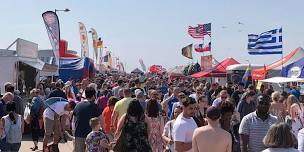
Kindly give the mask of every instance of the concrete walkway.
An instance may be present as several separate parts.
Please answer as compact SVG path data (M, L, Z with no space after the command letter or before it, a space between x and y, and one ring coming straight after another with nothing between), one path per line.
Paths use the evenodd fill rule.
M22 152L31 152L33 151L29 148L33 147L34 144L33 143L30 136L26 135L23 139L22 144L21 142L21 147L19 151ZM66 142L68 143L60 143L59 146L60 152L72 152L73 150L73 142L71 141ZM41 138L38 144L38 150L35 152L42 152L42 140Z

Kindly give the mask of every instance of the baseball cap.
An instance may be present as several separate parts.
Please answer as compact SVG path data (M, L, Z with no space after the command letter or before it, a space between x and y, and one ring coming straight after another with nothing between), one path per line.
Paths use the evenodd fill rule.
M64 84L67 85L72 85L72 82L70 81L68 81Z
M213 106L212 106L208 108L206 113L208 118L214 121L220 118L221 112L219 109Z

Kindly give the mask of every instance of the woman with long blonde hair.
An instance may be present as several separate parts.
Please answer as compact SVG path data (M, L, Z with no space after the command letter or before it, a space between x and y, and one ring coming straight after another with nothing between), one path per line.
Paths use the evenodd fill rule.
M273 92L271 96L272 100L271 105L269 111L272 115L276 116L283 119L284 121L286 109L286 105L284 104L282 99L281 99L282 97L280 93L281 92L276 91L274 92Z
M293 134L297 137L299 130L304 127L303 125L304 121L304 105L301 103L299 101L294 95L289 95L286 101L287 109L289 115L286 117L287 123L291 126Z

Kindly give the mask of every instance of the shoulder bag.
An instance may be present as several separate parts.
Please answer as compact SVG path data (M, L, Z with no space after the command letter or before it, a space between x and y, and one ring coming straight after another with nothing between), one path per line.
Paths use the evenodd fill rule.
M128 117L127 115L126 115L124 124L120 133L118 137L115 139L114 139L113 143L114 141L113 151L116 152L120 152L124 151L124 146L128 143L126 143L127 141L125 132L126 130L126 125Z

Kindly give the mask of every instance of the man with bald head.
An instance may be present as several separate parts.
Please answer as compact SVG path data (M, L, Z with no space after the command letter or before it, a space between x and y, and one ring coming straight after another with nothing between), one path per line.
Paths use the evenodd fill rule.
M160 98L160 96L158 95L160 95L158 91L156 90L150 90L149 93L149 98L151 99L146 100L146 102L147 104L149 100L153 100L157 101L157 104L160 111L162 111L162 107L159 100ZM144 108L144 112L146 109L147 108Z
M16 106L16 111L15 111L16 113L22 115L23 117L24 111L24 106L25 104L20 96L19 96L14 92L16 91L14 85L8 82L9 83L5 83L5 92L9 92L13 94L14 94L14 98L13 101L15 102Z
M226 90L222 90L220 93L220 96L214 100L212 106L217 107L217 108L220 107L221 103L227 101L228 101L229 95L227 91Z
M124 115L127 111L128 107L130 103L133 99L132 97L131 99L132 93L130 89L123 89L124 98L120 100L115 104L113 112L111 119L111 131L114 132L116 127L116 126L113 125L116 124L116 121L119 121L122 115Z
M13 93L9 92L8 92L4 94L0 102L0 118L1 118L5 115L7 114L6 109L6 104L13 101L14 97Z

